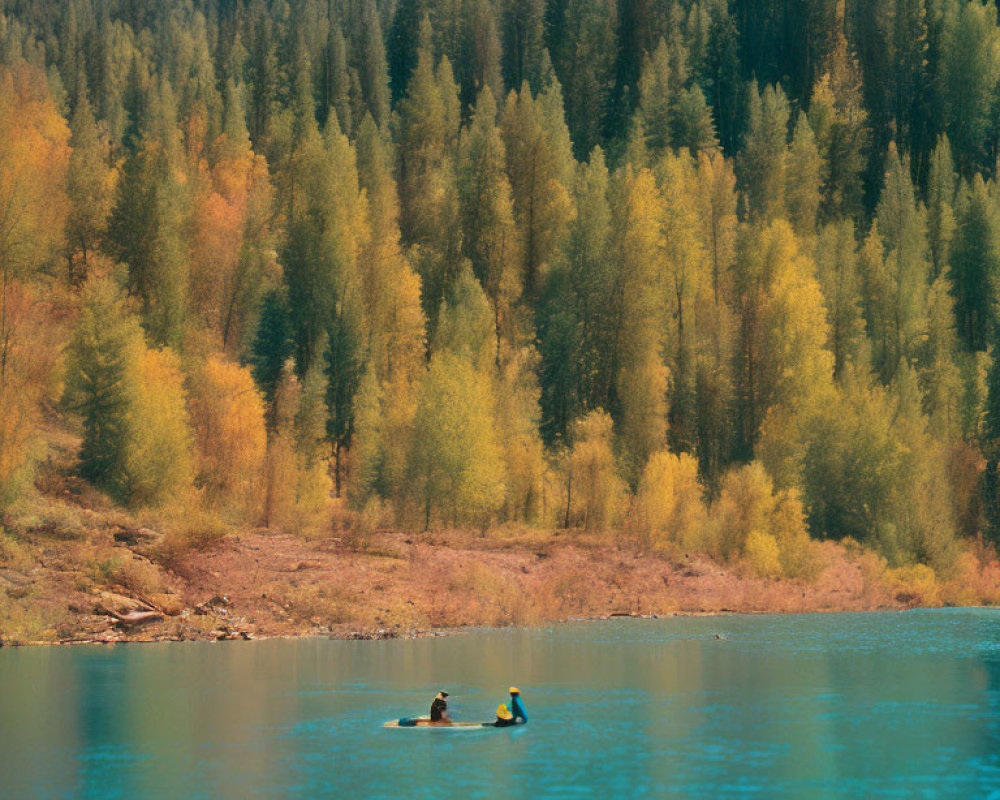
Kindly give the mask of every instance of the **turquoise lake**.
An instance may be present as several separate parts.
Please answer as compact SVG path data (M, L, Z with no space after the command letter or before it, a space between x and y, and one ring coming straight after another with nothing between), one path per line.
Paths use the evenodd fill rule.
M896 613L689 618L573 623L529 630L485 630L415 641L357 642L316 640L0 649L0 798L94 798L705 797L801 797L1000 798L1000 610L953 610ZM449 690L454 719L489 719L512 682L521 688L531 723L515 729L456 730L382 729L384 720L426 712L437 689Z

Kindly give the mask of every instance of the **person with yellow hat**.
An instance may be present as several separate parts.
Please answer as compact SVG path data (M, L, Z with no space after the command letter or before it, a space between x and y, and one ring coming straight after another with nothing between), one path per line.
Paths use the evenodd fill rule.
M506 704L500 704L497 709L496 721L493 723L497 727L505 727L514 725L527 723L528 719L520 694L520 690L515 687L510 687L509 692L511 696L510 710Z
M519 688L513 687L509 687L509 693L511 697L511 710L515 720L519 724L524 724L528 722L528 716L524 707Z

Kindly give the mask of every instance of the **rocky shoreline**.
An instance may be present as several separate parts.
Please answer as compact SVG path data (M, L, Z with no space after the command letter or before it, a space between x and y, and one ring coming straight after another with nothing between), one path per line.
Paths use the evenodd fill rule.
M378 531L362 542L335 536L317 539L260 530L234 532L204 548L193 548L165 559L156 549L156 533L127 530L96 517L86 530L70 536L64 531L22 529L16 552L0 559L0 642L5 646L44 644L107 644L131 642L258 640L272 638L317 637L356 640L408 639L446 635L471 628L521 626L622 617L651 618L687 615L888 610L927 605L988 603L1000 582L1000 565L980 568L976 593L968 594L971 579L959 575L950 585L904 586L892 582L874 554L827 542L815 542L818 570L812 579L762 579L739 563L723 565L696 554L643 552L603 537L556 531L499 530L487 533L455 530L419 535L392 530Z

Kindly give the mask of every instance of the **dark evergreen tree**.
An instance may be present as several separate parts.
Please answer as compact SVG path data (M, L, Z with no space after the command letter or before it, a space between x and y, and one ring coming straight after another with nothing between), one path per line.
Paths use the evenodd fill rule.
M354 431L355 399L363 373L358 326L351 313L343 302L337 302L327 332L328 341L325 353L325 373L327 380L326 400L327 412L326 433L333 448L335 492L339 498L341 490L341 462L343 451L349 448Z
M992 344L992 356L988 373L986 406L983 421L981 439L981 448L986 460L986 466L981 479L983 510L987 525L986 529L987 537L995 544L1000 543L1000 357L1000 335L994 332Z
M423 0L410 0L397 5L387 40L388 45L387 49L388 69L392 103L394 107L404 95L407 83L417 63L417 55L421 22L427 13L427 3Z
M249 361L254 379L262 393L269 409L273 408L275 398L286 362L292 356L293 348L288 310L282 293L276 289L265 293L262 303L255 337L251 346ZM273 422L272 414L268 417Z
M509 90L519 90L523 83L527 82L535 93L541 91L544 44L544 24L545 0L502 0L502 38L503 56L502 71L505 84Z
M1000 212L993 197L980 176L976 176L971 186L964 189L957 210L957 227L950 254L951 280L955 301L956 326L961 340L966 348L975 351L984 351L992 337L996 316L997 283L1000 278Z
M708 101L713 110L719 139L725 153L729 156L735 155L742 135L741 112L741 82L738 48L738 31L725 3L719 3L713 7L703 79Z
M278 75L279 65L277 60L276 45L273 37L271 19L264 13L254 21L249 60L247 64L247 76L250 89L250 99L248 117L248 126L254 146L259 148L266 138L269 124L278 93Z
M134 370L142 348L142 333L135 318L127 310L112 280L90 281L84 291L81 311L69 349L65 403L83 418L84 432L80 455L80 474L86 479L119 499L125 499L124 469L128 436L128 411L134 389Z

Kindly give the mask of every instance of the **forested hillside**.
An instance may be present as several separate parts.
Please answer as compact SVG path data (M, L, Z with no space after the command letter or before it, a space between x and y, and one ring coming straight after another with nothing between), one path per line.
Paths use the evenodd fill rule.
M75 473L118 505L132 509L176 506L216 525L321 529L339 496L366 520L415 530L512 524L606 532L641 544L749 561L761 576L807 576L813 568L809 539L851 539L880 552L893 567L921 563L946 574L970 543L995 540L1000 530L1000 319L1000 29L994 0L216 0L0 0L0 507L15 511L43 490L52 436L80 437Z

